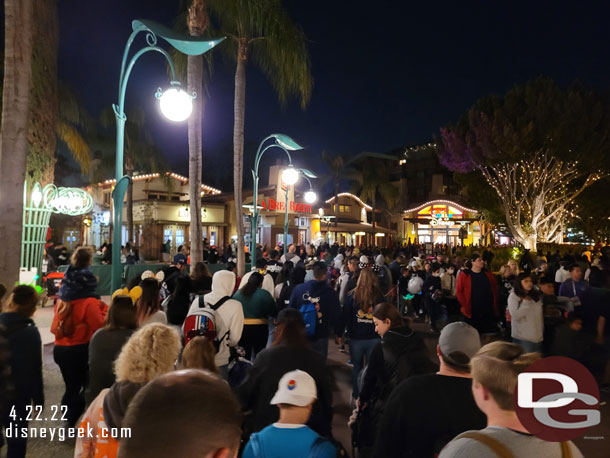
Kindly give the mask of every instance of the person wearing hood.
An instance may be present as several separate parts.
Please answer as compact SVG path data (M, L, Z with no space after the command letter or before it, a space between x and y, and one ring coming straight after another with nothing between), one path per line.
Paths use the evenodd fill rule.
M158 323L152 323L145 326L132 335L121 351L115 363L116 382L108 389L102 390L89 407L82 418L79 428L86 431L90 428L95 432L89 438L87 434L77 438L74 456L78 458L92 457L97 458L113 458L117 456L119 443L117 438L108 437L108 432L115 428L119 430L123 427L123 421L129 404L141 388L154 379L173 370L181 348L180 336L172 327Z
M319 352L326 358L328 354L328 340L332 329L337 323L341 309L337 293L328 285L327 280L328 275L326 263L319 261L313 265L312 270L314 279L307 282L294 288L291 294L290 301L290 307L298 310L307 303L316 303L317 317L313 335L308 336L312 346L315 350Z
M364 373L359 397L356 404L358 413L362 418L362 424L357 440L360 454L363 449L370 449L374 444L377 433L377 427L388 398L397 385L411 376L435 372L438 368L429 358L426 345L422 337L410 328L394 304L384 302L375 306L372 314L376 332L380 335L381 339L372 350L369 362Z
M220 337L226 335L221 344L218 352L215 358L215 362L219 369L222 376L226 379L228 375L228 366L230 355L230 347L234 347L238 345L242 335L244 324L244 314L241 303L234 299L227 299L216 311L216 317L217 333ZM223 298L232 296L236 280L235 274L227 270L221 270L213 274L212 281L212 288L211 292L203 296L204 303L212 305L216 304ZM199 306L199 301L197 297L191 305L188 315L194 312Z
M2 442L2 427L14 430L28 427L27 416L27 410L32 403L36 406L44 405L43 379L42 372L42 346L40 334L34 322L31 318L40 299L34 288L26 285L16 286L4 306L4 313L0 313L0 335L7 339L8 361L8 378L9 386L14 389L8 392L7 398L1 397L0 406L0 446ZM12 437L7 437L8 457L26 457L27 437L16 437L13 433ZM11 418L9 414L13 407L16 417Z
M53 321L51 325L51 331L55 336L55 345L53 349L53 356L55 363L59 366L65 385L65 391L60 404L67 406L67 420L70 427L74 426L85 408L84 392L87 385L88 371L89 343L93 334L105 324L108 306L99 299L99 295L95 292L97 281L88 268L91 263L92 254L89 249L82 247L76 250L72 257L72 263L65 276L59 292L60 299L55 306Z
M375 264L379 281L379 285L384 296L388 294L391 289L393 284L392 279L392 274L385 262L385 258L383 254L379 254L375 259Z

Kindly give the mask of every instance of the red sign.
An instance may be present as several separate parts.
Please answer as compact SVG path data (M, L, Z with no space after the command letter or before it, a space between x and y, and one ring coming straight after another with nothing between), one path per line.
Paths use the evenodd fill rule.
M273 210L281 211L285 211L285 202L277 201L271 198L262 201L262 206L264 210L275 211ZM293 212L302 213L312 213L312 205L310 204L298 203L293 201L289 201L289 210Z

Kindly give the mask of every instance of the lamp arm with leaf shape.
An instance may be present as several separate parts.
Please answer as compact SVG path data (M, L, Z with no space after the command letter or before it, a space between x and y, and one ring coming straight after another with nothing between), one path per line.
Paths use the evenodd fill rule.
M111 287L113 291L119 289L121 282L121 271L122 211L125 194L131 178L123 175L124 149L124 136L126 117L124 110L125 97L128 80L134 65L141 56L149 52L157 52L163 55L169 64L172 77L170 82L171 88L163 93L159 88L155 95L160 101L160 109L168 119L178 122L188 118L192 110L192 100L197 94L188 94L180 88L180 84L177 80L174 63L167 50L158 46L157 41L159 37L163 39L178 51L188 55L200 55L210 50L221 42L224 38L211 40L180 34L156 22L147 20L133 20L132 25L132 32L127 42L123 55L119 80L118 93L118 103L113 105L117 125L116 146L116 160L115 171L116 185L112 193L113 201L113 225L112 270ZM137 35L141 32L145 32L146 46L139 50L129 59L131 47Z

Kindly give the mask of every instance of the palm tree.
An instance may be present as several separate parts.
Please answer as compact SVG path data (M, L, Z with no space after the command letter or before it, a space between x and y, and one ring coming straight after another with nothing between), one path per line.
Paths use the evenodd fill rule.
M243 159L244 143L246 65L249 60L256 65L268 78L278 95L280 101L283 105L291 95L299 96L303 110L309 101L313 84L310 69L309 55L304 34L300 27L291 20L282 6L281 0L208 0L208 6L223 34L230 38L229 42L225 47L236 61L234 109L234 129L233 133L234 155L234 182L235 210L238 244L238 274L243 275L245 268L244 239L244 229L242 211Z
M338 223L339 207L338 195L341 180L345 175L345 158L339 154L333 154L327 151L322 151L322 161L326 164L330 171L329 175L326 176L324 180L326 182L332 181L333 184L335 208L335 227Z
M376 225L377 198L379 197L384 201L387 208L390 209L398 202L398 190L388 180L389 173L386 162L378 159L371 158L367 158L358 165L355 171L348 175L352 182L352 189L354 193L359 195L362 200L371 202L372 210L371 222L373 229Z
M2 103L2 116L0 128L0 172L2 176L0 183L0 202L2 202L2 218L0 218L0 232L2 239L0 246L0 282L11 287L18 279L20 263L23 205L22 199L26 170L26 160L28 141L27 137L30 94L31 65L33 22L33 0L5 0L5 30L4 69Z

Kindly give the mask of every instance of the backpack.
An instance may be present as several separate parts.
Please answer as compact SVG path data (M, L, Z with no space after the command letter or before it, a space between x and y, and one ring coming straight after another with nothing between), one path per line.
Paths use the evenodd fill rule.
M306 333L308 337L315 337L319 322L321 325L321 319L322 315L318 312L319 308L318 301L319 303L319 298L312 298L307 291L303 296L303 300L304 302L299 309L304 319L306 329Z
M183 325L183 337L185 346L192 338L199 336L203 336L213 343L216 354L220 349L220 345L230 332L228 330L221 338L218 334L218 326L217 311L226 301L230 299L230 296L225 296L212 306L204 303L203 296L199 296L198 300L199 304L199 308L187 316Z
M514 454L501 442L485 434L478 431L468 431L457 436L454 440L465 438L471 439L486 445L490 449L494 452L494 456L501 458L514 458ZM572 458L573 456L569 442L565 441L560 442L561 452L561 458Z
M71 301L59 301L56 308L50 330L54 334L57 339L62 339L65 337L69 337L74 334L75 328L73 316L73 305Z

